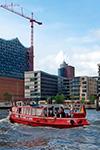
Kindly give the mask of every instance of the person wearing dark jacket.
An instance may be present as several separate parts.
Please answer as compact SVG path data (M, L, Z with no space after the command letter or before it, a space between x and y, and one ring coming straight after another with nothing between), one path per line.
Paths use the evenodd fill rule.
M62 118L66 117L64 110L63 106L62 108L61 106L59 113L59 115L60 113Z

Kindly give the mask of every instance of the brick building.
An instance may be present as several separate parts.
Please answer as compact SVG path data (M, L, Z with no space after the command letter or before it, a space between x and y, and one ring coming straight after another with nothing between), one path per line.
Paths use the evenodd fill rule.
M8 78L4 77L0 77L0 100L3 101L4 99L4 95L3 97L4 93L8 92L6 93L8 93L12 95L12 100L23 100L24 92L24 80L18 79Z

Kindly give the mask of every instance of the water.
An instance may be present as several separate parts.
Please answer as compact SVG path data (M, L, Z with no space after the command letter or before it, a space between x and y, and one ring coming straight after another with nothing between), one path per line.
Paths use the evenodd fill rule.
M87 110L87 117L91 125L87 127L81 127L69 129L58 129L43 127L32 127L27 125L23 125L15 123L16 124L11 124L7 118L8 114L8 111L6 110L0 110L0 150L100 150L100 111L92 110Z

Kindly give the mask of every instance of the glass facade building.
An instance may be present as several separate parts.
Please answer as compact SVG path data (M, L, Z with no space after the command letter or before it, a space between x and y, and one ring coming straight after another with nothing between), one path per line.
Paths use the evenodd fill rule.
M100 97L100 63L98 64L98 94L99 94L99 97ZM99 99L100 99L100 98Z
M70 99L79 100L80 98L80 77L73 77L75 78L71 78L70 81Z
M4 93L8 93L12 95L12 100L23 100L24 98L24 72L30 70L30 62L29 57L30 59L29 51L30 53L30 48L27 48L23 46L17 38L16 39L8 40L0 39L0 101L5 101Z
M75 68L72 66L68 66L70 65L66 64L65 60L60 66L60 68L58 70L58 75L66 78L71 78L75 77Z
M69 78L65 78L60 76L58 76L58 91L59 95L63 94L66 98L67 99L69 100L70 98L70 79Z
M17 38L16 39L8 40L6 40L0 39L0 76L5 77L7 77L19 79L24 78L24 73L25 71L29 71L30 70L29 55L29 48L24 47L19 41Z
M66 77L66 69L64 68L59 68L58 71L58 75L62 77Z

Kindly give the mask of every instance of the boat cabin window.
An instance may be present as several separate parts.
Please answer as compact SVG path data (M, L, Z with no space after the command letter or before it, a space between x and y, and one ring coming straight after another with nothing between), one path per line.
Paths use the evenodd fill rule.
M26 114L28 114L29 110L30 109L26 108Z
M32 115L35 115L35 109L32 109Z
M23 115L24 109L24 108L21 108L21 112Z
M26 112L26 108L23 108L23 114L27 113Z
M42 110L43 109L37 109L36 111L36 115L41 116Z
M31 115L31 110L33 109L29 108L29 115Z
M23 114L27 114L31 115L31 108L19 108L19 113Z

